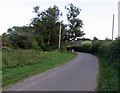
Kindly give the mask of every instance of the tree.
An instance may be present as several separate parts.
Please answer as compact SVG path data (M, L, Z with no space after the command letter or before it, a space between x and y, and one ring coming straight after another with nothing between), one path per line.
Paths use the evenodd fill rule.
M111 41L111 38L110 40L107 36L105 39L105 41Z
M59 30L57 30L57 23L59 19L60 16L62 16L62 14L57 6L54 5L54 7L50 7L46 10L42 11L44 12L39 12L39 6L34 7L34 11L37 15L37 17L33 18L31 24L35 30L35 34L36 33L43 36L44 37L44 41L49 45L53 43L55 43L55 37L57 38L59 38L55 36L59 36L58 35ZM54 37L53 39L51 38Z
M68 25L69 27L67 33L67 39L70 40L70 39L75 40L76 37L80 37L84 35L83 31L81 29L83 25L83 24L82 20L78 18L78 17L80 13L81 9L80 9L76 7L72 4L69 4L69 6L64 8L68 11L67 15L67 19L69 23Z
M20 26L22 27L16 26L12 26L14 27L10 28L7 30L8 34L12 35L17 34L22 35L20 34L25 34L32 33L32 28L31 28L27 26Z
M98 39L99 38L95 37L94 36L93 41L98 40Z

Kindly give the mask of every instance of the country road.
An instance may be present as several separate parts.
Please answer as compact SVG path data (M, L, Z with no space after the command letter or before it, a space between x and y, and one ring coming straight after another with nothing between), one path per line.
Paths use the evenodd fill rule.
M63 65L64 66L57 67L41 74L33 76L25 80L23 81L25 82L20 82L16 84L5 90L3 91L95 91L95 90L97 86L98 68L98 59L94 56L90 54L86 53L78 53L78 56L76 58L69 62Z

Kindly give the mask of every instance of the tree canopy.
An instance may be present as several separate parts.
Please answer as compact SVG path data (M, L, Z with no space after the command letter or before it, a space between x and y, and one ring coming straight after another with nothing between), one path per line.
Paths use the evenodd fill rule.
M58 6L54 5L53 7L49 7L43 11L40 11L40 6L33 7L34 11L33 11L36 15L36 17L32 18L31 21L28 26L13 26L13 27L8 29L8 35L5 35L4 33L4 37L7 37L7 41L6 39L2 39L5 41L4 44L5 46L5 42L7 42L9 41L12 45L13 46L17 48L28 48L26 49L33 48L37 48L45 50L50 50L46 48L50 48L57 49L58 47L59 34L60 28L60 20L59 20L62 15L62 13L59 8ZM67 15L67 19L69 23L70 24L65 25L62 21L61 24L61 31L62 29L61 38L61 43L63 46L65 42L70 40L74 40L76 37L80 37L84 35L83 31L81 29L83 25L82 21L83 20L79 19L79 16L81 9L80 9L76 7L72 4L69 4L67 8L66 6L65 9L67 9L68 13L65 15Z
M65 15L67 15L67 19L69 23L68 25L69 27L67 34L68 34L68 39L75 40L76 37L80 37L84 35L86 33L83 33L83 31L81 29L83 25L83 23L81 19L78 18L80 17L78 17L80 13L81 9L80 9L76 7L72 4L69 4L69 6L66 6L65 9L66 9L68 13Z

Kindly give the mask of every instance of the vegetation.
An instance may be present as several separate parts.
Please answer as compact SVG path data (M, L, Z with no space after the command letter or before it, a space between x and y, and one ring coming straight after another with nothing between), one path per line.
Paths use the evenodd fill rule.
M120 61L119 63L120 59L120 39L117 39L114 41L98 41L93 44L94 46L93 48L95 52L95 48L96 50L98 55L97 55L100 60L100 72L98 84L98 90L105 91L118 91L119 87L118 84L119 80L120 80L118 76L119 76L118 73L119 70L118 70L120 66ZM99 43L101 42L101 44Z
M67 52L51 51L41 52L43 51L31 50L15 49L3 48L3 53L2 58L3 56L3 62L2 73L3 81L2 86L4 87L15 83L28 77L32 75L35 75L43 72L53 68L57 66L59 66L69 61L76 56L78 55L75 53Z
M71 12L69 11L73 11L75 15L76 12L77 13L74 21L77 21L76 27L76 31L74 32L72 32L74 30L72 29L67 29L74 25L74 24L71 23L71 25L65 25L62 21L61 24L61 28L62 32L61 35L61 50L57 51L58 47L59 34L60 24L59 19L62 15L61 11L60 11L58 6L54 5L53 7L50 7L42 11L39 10L40 6L37 6L33 8L35 10L33 11L36 15L36 17L32 18L31 21L28 26L12 26L14 27L8 29L7 32L2 34L2 41L3 51L2 57L3 57L2 61L3 83L3 87L13 84L28 77L29 76L41 73L50 69L57 66L61 65L75 57L77 55L76 53L66 52L66 47L65 45L66 41L70 41L71 38L68 33L70 33L71 31L75 36L81 36L84 34L78 34L80 33L84 33L80 30L78 29L82 28L82 22L80 19L76 18L80 13L79 12L81 11L77 10L77 11L75 10L79 8L77 8L72 4L70 4L70 9L75 8L72 10L69 10L68 16ZM73 18L70 18L70 20L73 20Z
M71 51L69 50L74 49L74 51L80 52L84 52L91 53L92 52L91 49L92 41L90 40L81 39L81 40L69 42L67 45L67 50Z
M24 49L33 49L47 51L51 50L55 50L58 48L59 32L60 26L60 22L59 18L62 16L62 12L60 11L58 6L54 5L53 7L50 7L43 11L40 11L40 6L37 6L33 8L35 10L33 11L36 15L36 17L32 18L30 24L29 22L29 26L13 26L13 27L8 29L7 33L4 33L2 36L2 45L8 47L15 49L19 48ZM68 41L73 40L78 36L80 37L84 35L82 30L81 32L81 29L83 24L81 19L78 18L79 15L81 10L73 5L74 4L69 4L69 7L66 8L68 12L67 14L67 18L70 23L66 25L61 22L61 31L62 29L61 38L61 49L64 49L65 47L65 42Z
M54 7L50 7L46 10L45 10L42 12L39 11L39 7L37 6L38 7L34 7L34 11L37 15L37 17L33 18L32 21L30 25L31 26L33 27L35 31L34 33L37 34L41 35L45 38L43 38L45 43L48 45L52 45L53 43L54 47L56 43L58 43L59 26L59 22L57 21L59 21L59 17L62 16L62 15L58 7L54 5Z
M111 61L110 60L103 57L98 54L94 54L99 58L99 75L98 86L97 90L100 91L118 91L119 84L118 80L119 82L118 78L119 79L118 71L119 70L114 67L112 66L114 65L109 65Z
M118 70L120 66L120 39L117 39L113 41L109 40L95 40L90 44L82 44L75 46L77 45L68 46L67 48L68 50L73 49L76 51L83 52L87 52L92 53L98 57L100 62L99 63L100 68L99 72L100 71L99 75L98 86L97 90L100 91L118 91L118 83L120 79L118 77L118 71L120 70Z
M68 25L69 27L67 31L68 31L68 34L67 39L70 40L68 39L75 40L76 37L80 37L84 35L85 33L84 34L82 30L81 32L82 24L83 26L82 19L81 21L78 17L80 13L81 9L80 9L76 7L72 4L69 4L69 6L64 8L68 11L67 15L67 19L69 23Z
M63 51L65 52L55 51L58 49L59 31L60 26L60 22L59 18L62 16L62 12L60 11L58 6L54 5L53 7L49 7L49 8L43 11L40 11L40 6L37 6L33 8L36 15L36 17L32 18L31 23L29 23L29 26L12 26L14 27L8 29L7 33L2 34L2 40L3 52L2 56L3 58L2 62L3 68L2 67L3 81L3 87L13 84L28 77L29 76L44 72L45 71L52 68L63 64L71 59L77 55L75 53L67 52ZM92 53L96 55L99 58L100 62L100 71L98 85L98 91L117 91L118 89L118 81L120 80L118 77L118 72L120 57L120 39L115 39L117 40L112 41L108 38L105 39L107 40L98 40L98 38L94 37L92 42L89 38L88 40L84 38L77 41L74 41L76 37L80 37L84 35L85 34L82 30L83 23L81 19L79 19L79 17L81 10L73 5L74 4L70 4L64 8L67 10L67 19L69 23L65 25L62 21L61 24L62 29L61 38L61 49L64 50L66 49L66 41L67 43L67 50L69 50L74 49L75 51ZM71 42L68 41L73 41Z

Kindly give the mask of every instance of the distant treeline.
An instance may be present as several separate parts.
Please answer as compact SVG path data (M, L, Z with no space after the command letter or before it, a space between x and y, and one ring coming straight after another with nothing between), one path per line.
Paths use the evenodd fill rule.
M87 38L77 38L77 41L93 41L91 39Z

